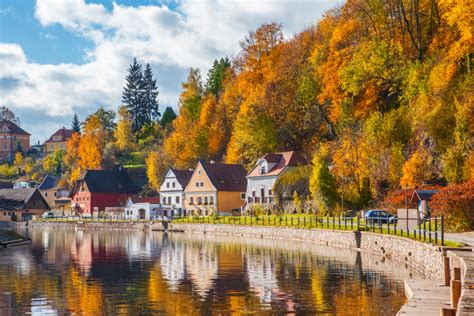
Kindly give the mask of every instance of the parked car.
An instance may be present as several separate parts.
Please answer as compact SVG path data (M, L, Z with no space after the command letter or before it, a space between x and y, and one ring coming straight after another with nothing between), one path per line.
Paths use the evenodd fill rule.
M42 218L44 219L55 218L54 212L50 211L43 213Z
M365 212L364 218L367 224L373 225L374 224L388 224L386 223L395 224L397 221L397 217L390 213L386 211L382 210L367 210L369 211Z

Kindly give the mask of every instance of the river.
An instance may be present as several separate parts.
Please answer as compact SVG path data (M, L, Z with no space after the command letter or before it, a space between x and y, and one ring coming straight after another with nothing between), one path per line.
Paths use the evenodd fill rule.
M71 314L102 315L127 314L131 315L168 314L172 315L287 314L383 315L395 314L406 301L403 288L403 279L416 276L415 272L401 264L380 257L342 248L329 247L307 242L194 234L132 231L108 231L31 228L17 232L30 236L32 244L0 251L0 315L21 314L44 315L67 315Z

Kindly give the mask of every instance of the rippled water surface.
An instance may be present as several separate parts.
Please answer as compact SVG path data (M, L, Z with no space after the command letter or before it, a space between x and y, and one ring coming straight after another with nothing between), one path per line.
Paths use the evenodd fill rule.
M31 229L20 233L27 234L33 241L31 245L0 251L0 315L31 314L35 315L52 314L82 314L86 315L119 314L145 315L150 314L192 315L265 314L291 314L392 315L405 303L403 280L414 273L398 263L354 251L301 242L192 234L131 231L88 231Z

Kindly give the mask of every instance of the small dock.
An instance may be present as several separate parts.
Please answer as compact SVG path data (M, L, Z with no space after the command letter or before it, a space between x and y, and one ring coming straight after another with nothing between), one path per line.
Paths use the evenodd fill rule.
M442 281L418 279L412 279L408 280L405 280L405 291L409 301L401 308L397 315L440 315L440 307L445 307L450 305L450 287L446 286L438 286Z

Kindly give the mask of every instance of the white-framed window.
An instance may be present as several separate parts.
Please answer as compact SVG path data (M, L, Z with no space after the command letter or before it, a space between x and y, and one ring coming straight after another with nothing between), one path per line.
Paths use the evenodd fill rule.
M171 187L169 186L169 182L166 183L166 188L167 188Z
M176 196L175 199L176 204L179 204L180 202L180 197L178 196Z
M240 196L241 200L245 200L246 196L245 192L241 192Z
M175 188L175 182L172 182L172 187Z

